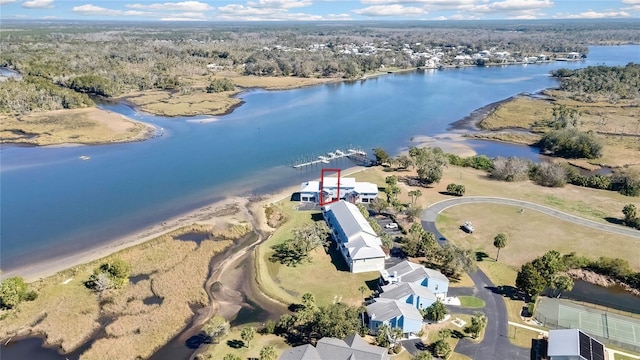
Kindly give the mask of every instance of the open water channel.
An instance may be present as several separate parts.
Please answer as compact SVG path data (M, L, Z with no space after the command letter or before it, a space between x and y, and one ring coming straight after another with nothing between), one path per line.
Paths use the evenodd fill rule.
M229 195L267 192L317 177L319 168L293 169L289 163L302 156L316 156L333 150L356 146L368 151L374 147L383 147L393 154L409 148L413 136L432 136L446 133L450 125L480 107L522 93L533 93L558 85L547 73L558 68L578 68L590 65L622 65L640 60L640 46L619 46L615 47L591 47L586 61L482 68L478 67L446 70L423 70L356 81L331 84L286 91L251 90L239 95L245 103L230 114L218 117L164 117L145 114L121 103L102 103L100 107L155 125L158 137L142 142L111 145L47 148L6 146L0 147L0 204L1 268L5 274L25 266L89 249ZM535 148L482 141L467 141L477 152L490 155L539 157ZM346 159L331 165L344 168L354 165ZM79 156L89 156L90 160L80 160Z

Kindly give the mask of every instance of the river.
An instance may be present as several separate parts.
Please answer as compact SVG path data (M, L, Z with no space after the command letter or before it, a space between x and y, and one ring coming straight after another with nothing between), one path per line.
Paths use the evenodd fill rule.
M557 62L548 64L443 70L422 70L367 79L285 91L252 90L239 95L246 103L229 115L217 117L180 117L170 118L145 114L120 103L103 103L100 107L153 124L164 135L142 142L111 145L46 148L13 146L1 146L0 233L2 240L1 264L4 274L16 268L100 246L106 242L229 195L267 192L317 177L317 168L295 170L288 165L297 157L316 155L351 145L367 150L379 146L393 153L407 149L414 135L435 135L445 133L449 125L479 107L523 92L532 93L557 85L556 80L548 76L549 71L562 67L575 68L598 64L621 65L638 60L638 46L591 47L588 60L580 62ZM534 148L480 141L469 141L480 153L537 157ZM331 166L348 167L353 164L343 160ZM91 160L81 161L79 156L89 156Z

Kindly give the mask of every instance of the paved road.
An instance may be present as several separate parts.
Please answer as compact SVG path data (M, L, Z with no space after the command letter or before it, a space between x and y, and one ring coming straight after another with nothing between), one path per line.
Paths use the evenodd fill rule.
M471 197L460 197L444 200L433 204L423 212L421 218L423 222L434 222L438 214L446 209L457 205L468 204L475 204L484 203L510 205L525 209L529 209L541 212L548 215L580 225L625 236L640 238L640 231L632 228L592 221L541 205L525 201L519 200L495 197L469 196ZM431 231L436 228L433 225L432 230L427 230Z
M482 343L476 344L464 339L456 346L455 351L470 357L475 360L515 359L530 359L530 349L521 348L513 345L509 342L507 311L502 296L491 291L495 286L483 272L479 270L473 273L469 274L475 286L476 295L484 300L486 305L482 311L488 316L488 323ZM570 222L600 230L633 237L640 238L640 232L634 229L600 223L575 216L540 205L524 201L497 197L461 197L446 200L433 204L422 213L421 218L424 229L433 233L440 244L444 244L446 240L436 227L435 222L438 214L448 208L456 205L485 203L511 205L519 207L538 211Z

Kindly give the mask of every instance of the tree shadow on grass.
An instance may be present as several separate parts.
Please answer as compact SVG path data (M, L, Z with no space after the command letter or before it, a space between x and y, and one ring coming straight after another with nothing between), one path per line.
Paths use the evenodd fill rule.
M452 338L457 339L461 339L466 337L466 335L460 331L458 330L452 330L451 335Z
M475 253L476 261L481 262L479 261L484 261L485 258L489 258L489 256L486 252L482 251L476 251Z
M239 349L244 347L245 345L244 341L236 339L232 339L234 340L228 340L226 344L230 347L235 349Z
M604 220L610 223L617 225L625 225L623 220L618 218L610 217L604 217Z

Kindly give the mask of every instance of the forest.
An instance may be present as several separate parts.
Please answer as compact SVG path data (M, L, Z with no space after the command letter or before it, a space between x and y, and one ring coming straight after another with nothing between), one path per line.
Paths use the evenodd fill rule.
M528 57L544 54L551 59L568 52L587 53L587 45L640 43L640 23L628 20L590 22L547 20L543 21L449 22L354 22L266 24L262 23L211 23L197 24L175 23L71 22L56 21L38 22L3 21L3 30L0 34L0 66L15 70L23 75L22 79L6 79L0 82L0 114L17 116L39 111L83 107L93 103L87 95L117 97L133 92L149 90L165 90L186 93L212 91L206 89L216 72L223 71L246 75L311 78L358 78L364 74L383 69L409 69L419 67L474 65L473 57L481 51L506 54L499 58L482 59L482 64L494 62L521 62Z

